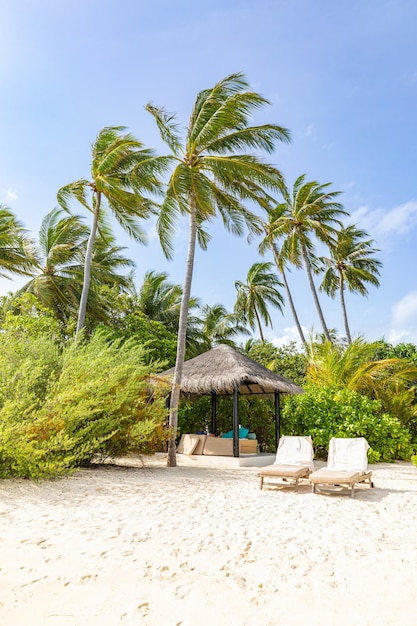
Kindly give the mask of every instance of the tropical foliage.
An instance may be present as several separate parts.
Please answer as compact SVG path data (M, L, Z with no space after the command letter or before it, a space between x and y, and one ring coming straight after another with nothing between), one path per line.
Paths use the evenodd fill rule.
M372 398L380 400L383 410L397 417L401 423L406 424L413 420L417 415L417 407L415 401L415 384L417 380L417 366L403 359L394 358L378 360L373 360L376 344L366 343L362 338L358 338L345 348L328 342L312 345L307 376L308 381L318 386L329 386L339 389L350 389Z
M252 341L245 346L245 350L249 357L294 382L299 386L304 387L306 380L306 375L308 363L308 359L305 353L299 351L295 342L291 342L285 346L278 347L269 342Z

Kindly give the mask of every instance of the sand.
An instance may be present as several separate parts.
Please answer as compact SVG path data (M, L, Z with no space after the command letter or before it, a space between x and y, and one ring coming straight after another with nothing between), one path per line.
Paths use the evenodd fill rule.
M307 484L297 494L287 487L260 490L256 468L227 468L198 467L188 460L179 460L177 468L166 468L164 454L145 460L145 468L130 460L123 465L81 470L69 478L38 483L20 480L0 481L0 624L10 626L157 626L201 625L254 626L335 626L414 626L417 622L417 469L409 463L372 465L376 489L362 486L354 499L342 494L312 494Z

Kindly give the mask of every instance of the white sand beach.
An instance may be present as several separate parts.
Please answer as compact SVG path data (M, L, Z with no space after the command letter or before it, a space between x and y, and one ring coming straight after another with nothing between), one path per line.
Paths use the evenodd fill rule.
M146 467L132 461L121 466L107 466L79 471L69 478L39 483L20 480L0 481L0 624L8 626L155 626L225 625L230 626L335 626L414 626L417 622L417 468L409 463L371 465L376 489L358 487L356 497L312 494L308 485L300 487L298 495L288 488L260 490L256 467L230 469L197 466L190 460L179 458L177 468L166 468L164 454L145 459Z

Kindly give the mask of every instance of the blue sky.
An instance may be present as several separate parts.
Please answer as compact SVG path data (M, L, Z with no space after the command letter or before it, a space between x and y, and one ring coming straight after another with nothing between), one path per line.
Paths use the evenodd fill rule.
M417 342L416 234L417 230L417 3L413 0L352 0L348 3L331 0L234 0L224 1L120 0L116 3L105 0L18 0L0 5L0 201L9 206L36 238L43 217L56 205L56 192L62 185L89 175L90 147L98 131L105 125L125 125L145 144L165 153L152 117L143 108L149 100L176 113L185 127L197 92L236 70L244 73L252 86L272 103L253 122L275 122L291 130L292 144L279 146L271 159L282 171L290 187L300 173L342 192L341 199L351 221L374 238L383 265L379 289L370 287L369 298L346 295L352 333L374 339ZM220 301L231 311L236 298L235 280L244 280L251 265L259 259L256 246L227 233L217 221L210 226L212 240L207 251L197 253L192 292L210 306ZM145 270L168 271L171 280L182 284L188 233L182 224L176 236L174 261L165 261L150 223L148 247L133 244L120 232L119 240L136 264L136 281L139 286ZM307 330L320 330L304 272L292 271L289 278L300 320ZM282 343L296 337L288 306L283 313L272 311L273 329L266 330L266 338ZM322 296L322 304L328 326L344 332L339 302ZM21 286L22 280L0 280L0 295Z

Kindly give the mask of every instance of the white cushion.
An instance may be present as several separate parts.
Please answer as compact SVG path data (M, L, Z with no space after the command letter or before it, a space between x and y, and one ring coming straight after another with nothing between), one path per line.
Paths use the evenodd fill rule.
M333 470L359 471L363 473L367 471L368 464L367 453L370 446L364 437L357 438L331 438L329 445L329 451L327 464L327 468Z
M277 451L275 463L277 465L300 465L307 466L312 470L314 470L314 462L313 464L314 452L311 437L309 436L282 436L280 439Z

